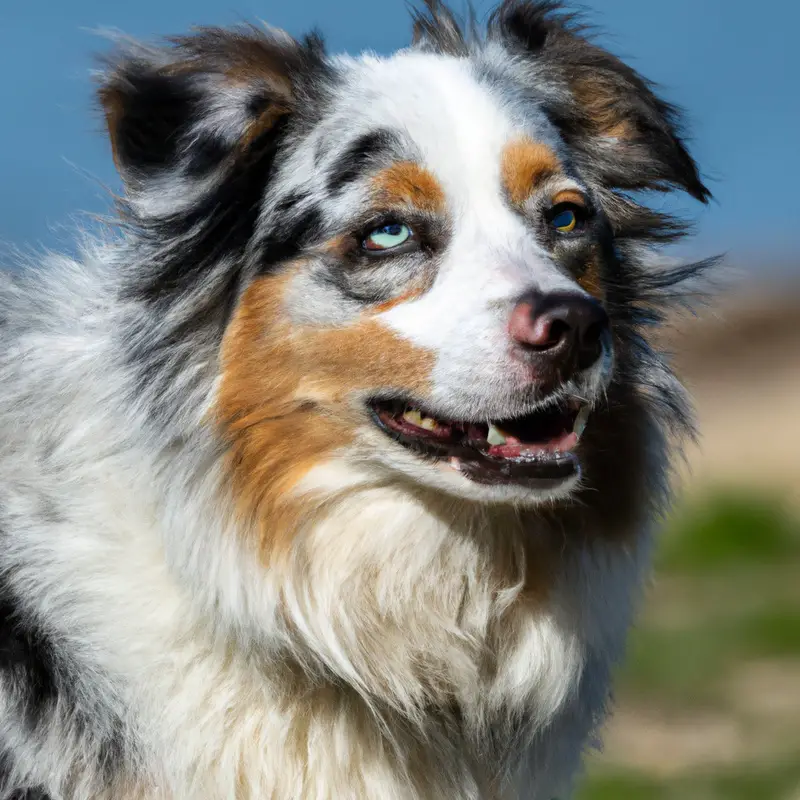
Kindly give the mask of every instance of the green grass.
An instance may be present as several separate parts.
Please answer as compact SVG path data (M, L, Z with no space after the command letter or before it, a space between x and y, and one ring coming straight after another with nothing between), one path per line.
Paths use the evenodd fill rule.
M729 668L745 661L800 656L800 523L774 498L750 497L718 491L674 514L663 535L656 573L664 591L655 593L642 621L631 637L628 658L620 674L621 689L642 699L664 700L673 703L716 703L716 687ZM659 606L678 619L667 625L658 623Z
M800 525L779 498L744 496L740 493L718 491L710 496L694 503L676 514L669 521L663 539L658 565L661 571L696 573L709 570L715 571L735 566L751 567L760 564L776 563L788 559L800 559Z
M685 627L663 630L651 626L640 628L632 633L627 660L619 675L621 690L641 701L655 700L672 703L717 704L716 689L734 665L750 661L800 656L800 609L775 606L765 611L752 614L733 615L722 623L703 620L703 609L698 609L695 621L688 621Z
M595 778L589 781L575 800L791 800L800 789L800 764L779 764L755 770L734 769L724 774L699 774L672 780L668 779L661 780L634 774L612 775Z

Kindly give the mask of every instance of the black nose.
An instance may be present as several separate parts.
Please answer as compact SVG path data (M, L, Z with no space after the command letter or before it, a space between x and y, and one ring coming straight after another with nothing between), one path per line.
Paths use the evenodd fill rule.
M599 359L603 351L603 342L610 327L608 315L602 305L590 296L570 293L548 294L530 292L523 296L513 309L509 322L509 333L522 351L539 362L550 362L565 380L573 372L589 368Z

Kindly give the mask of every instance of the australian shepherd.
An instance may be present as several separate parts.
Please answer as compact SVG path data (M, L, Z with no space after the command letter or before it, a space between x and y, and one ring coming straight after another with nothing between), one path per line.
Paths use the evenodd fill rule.
M565 799L609 706L611 669L620 655L648 558L651 530L665 501L672 442L691 426L684 396L652 337L680 283L704 266L669 266L655 246L683 233L680 223L643 205L644 191L681 190L703 202L710 196L679 134L677 113L645 79L589 39L579 21L551 1L505 0L484 26L459 20L437 0L429 0L414 16L413 43L394 55L330 56L316 34L299 41L268 27L204 28L154 48L123 39L99 75L99 97L124 190L113 232L86 245L79 259L47 255L36 268L2 273L0 309L0 797L66 800Z

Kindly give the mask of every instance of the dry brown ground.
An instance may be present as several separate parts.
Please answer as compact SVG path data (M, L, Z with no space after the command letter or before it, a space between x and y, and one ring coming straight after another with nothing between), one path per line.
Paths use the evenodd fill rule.
M784 291L760 293L751 288L727 299L693 319L680 319L670 341L679 372L691 390L696 404L701 438L699 446L689 448L689 469L684 470L682 477L688 490L714 483L780 492L795 506L800 507L800 286L788 285Z

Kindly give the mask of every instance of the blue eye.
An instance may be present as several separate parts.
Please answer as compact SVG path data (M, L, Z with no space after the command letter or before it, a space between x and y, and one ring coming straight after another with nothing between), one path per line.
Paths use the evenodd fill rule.
M396 248L406 243L412 239L413 233L409 226L402 224L388 224L375 229L368 234L363 242L363 246L366 250L375 251L382 251Z
M551 220L551 224L558 232L565 233L572 232L576 227L578 223L576 212L570 209L565 209L556 214Z

